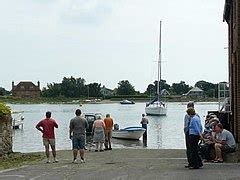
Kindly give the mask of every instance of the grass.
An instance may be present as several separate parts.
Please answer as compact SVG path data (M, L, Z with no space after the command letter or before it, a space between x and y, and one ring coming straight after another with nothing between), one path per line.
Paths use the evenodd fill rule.
M0 158L0 170L12 168L21 166L26 165L33 164L42 160L44 157L43 153L11 153L11 154L1 157Z

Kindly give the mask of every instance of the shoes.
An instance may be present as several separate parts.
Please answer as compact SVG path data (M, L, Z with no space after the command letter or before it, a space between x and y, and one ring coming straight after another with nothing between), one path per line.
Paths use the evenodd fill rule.
M47 160L46 163L51 163L50 160Z
M112 150L112 148L108 148L108 150Z
M54 163L58 163L59 162L56 158L53 162Z
M108 148L103 149L106 151L107 150L111 150Z
M192 169L190 170L195 169L199 169L201 167L189 167L189 169Z
M190 168L190 166L189 165L185 165L185 168Z
M84 159L81 158L80 162L83 163L85 163L85 159L83 158Z
M211 161L214 163L223 163L223 160L215 160Z
M77 164L77 159L74 159L72 163Z
M100 152L101 152L105 151L101 149Z
M96 152L98 152L97 148L95 151Z

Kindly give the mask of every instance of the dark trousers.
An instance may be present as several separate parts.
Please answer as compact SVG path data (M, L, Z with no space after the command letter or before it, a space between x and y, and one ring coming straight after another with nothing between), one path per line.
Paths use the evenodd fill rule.
M189 165L189 159L190 155L189 150L189 136L188 131L185 135L186 151L187 159Z
M143 135L144 138L148 137L147 136L147 124L142 124L142 126L145 130L146 128L146 130Z
M198 144L200 137L197 135L189 135L189 140L188 138L189 146L189 165L192 167L201 167L203 166L202 161L199 155Z

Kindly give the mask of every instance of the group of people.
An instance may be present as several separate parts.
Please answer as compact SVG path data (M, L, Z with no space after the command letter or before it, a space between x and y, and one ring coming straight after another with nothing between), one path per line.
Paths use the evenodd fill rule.
M89 126L88 122L82 113L80 109L75 110L75 117L70 120L69 131L69 137L72 142L73 158L73 163L77 163L77 156L79 151L80 159L81 163L85 162L84 152L85 148L86 136L86 130ZM111 140L113 124L113 120L110 116L110 114L107 114L103 121L101 115L97 115L92 127L93 141L95 142L96 146L95 152L100 151L108 150L112 150L111 144ZM51 116L51 112L47 111L46 114L46 118L40 121L35 127L42 133L43 140L43 144L45 147L45 151L47 159L46 163L50 163L49 154L49 145L52 150L53 159L53 163L57 163L59 161L56 159L55 136L54 129L59 127L56 122ZM103 150L103 144L105 145L105 149Z
M186 151L188 163L185 167L191 169L200 169L203 165L203 161L206 162L220 163L223 162L223 153L228 153L236 151L236 144L232 133L225 129L223 127L216 115L212 114L209 114L205 122L204 131L201 122L200 117L195 111L193 102L189 102L187 105L187 113L184 118L184 128L186 147ZM211 150L214 150L215 157L211 159ZM199 155L199 149L201 153Z

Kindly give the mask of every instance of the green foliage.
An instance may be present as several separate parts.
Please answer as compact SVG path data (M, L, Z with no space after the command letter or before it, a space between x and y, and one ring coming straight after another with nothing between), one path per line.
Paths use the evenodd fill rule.
M11 111L10 107L5 105L4 103L0 103L0 117L3 117L5 115L11 115Z
M201 80L202 81L198 81L195 85L197 87L203 90L206 96L207 95L209 97L217 97L218 95L218 84L215 84Z
M128 80L123 80L119 82L118 85L117 89L116 90L117 95L135 95L136 93L135 88L134 90L134 86L132 86Z
M88 93L88 98L89 96L92 97L100 97L101 95L101 91L100 93L101 88L101 84L95 83L91 83L87 85Z
M178 95L181 95L187 93L191 88L190 89L189 85L185 84L185 83L184 81L180 81L180 83L173 83L171 89L171 93Z
M146 94L150 95L151 96L155 96L157 92L157 85L158 81L157 80L153 82L155 83L153 84L149 84L145 93ZM170 88L170 84L169 86L166 82L166 80L161 80L159 86L160 84L160 89L159 89L160 91L164 89L169 90Z

